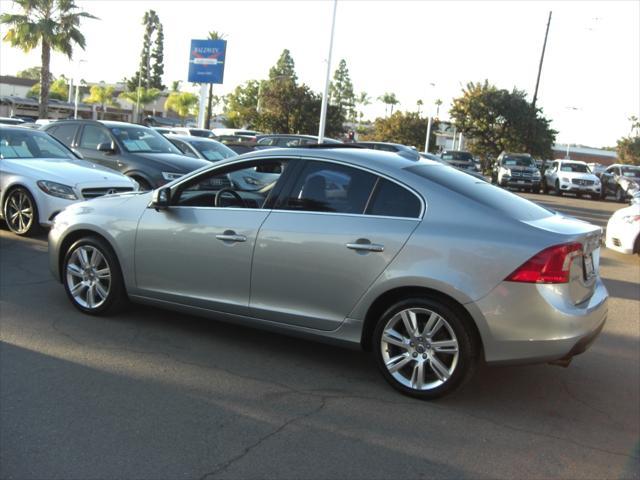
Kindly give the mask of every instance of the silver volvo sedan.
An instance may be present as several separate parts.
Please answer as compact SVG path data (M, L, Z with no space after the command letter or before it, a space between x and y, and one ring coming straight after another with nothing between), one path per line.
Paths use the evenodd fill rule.
M391 153L337 147L264 150L225 160L187 175L154 192L121 194L72 205L57 216L49 237L50 267L55 278L62 282L72 304L86 314L111 314L131 301L371 350L386 381L404 394L430 399L449 393L469 379L478 364L550 362L567 365L573 356L586 350L602 329L607 315L608 294L598 274L601 231L598 227L545 209L529 201L437 162L409 160Z

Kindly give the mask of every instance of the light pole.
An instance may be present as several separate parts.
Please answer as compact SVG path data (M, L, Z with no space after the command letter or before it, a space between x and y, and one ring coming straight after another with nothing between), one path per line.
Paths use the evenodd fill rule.
M429 112L426 136L425 144L425 148L424 153L428 153L429 146L430 142L430 137L432 124L432 120L431 109L428 107L424 110ZM435 83L431 82L429 84L430 87L435 87L436 85ZM427 101L427 105L431 105L429 101Z
M81 80L80 77L80 69L81 71L80 64L82 63L86 63L86 60L82 59L78 61L76 66L75 85L74 109L74 119L78 119L78 114L79 92L79 88Z
M318 136L318 143L323 143L324 135L326 124L326 120L328 100L328 96L330 77L331 61L334 35L337 6L337 0L334 0L333 13L329 49L327 61L327 66L324 90L322 100L319 131Z

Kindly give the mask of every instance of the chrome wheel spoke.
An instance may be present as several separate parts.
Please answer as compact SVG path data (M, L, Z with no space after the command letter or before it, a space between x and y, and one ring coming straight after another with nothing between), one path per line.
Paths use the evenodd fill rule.
M80 295L81 291L87 286L84 282L78 282L78 283L74 285L70 288L70 292L72 296L76 297L76 296Z
M382 338L383 341L387 343L398 347L407 350L408 339L393 329L389 329L384 331Z
M98 295L99 296L101 301L105 299L107 297L108 293L108 292L100 282L96 282L95 285L95 291Z
M86 299L87 307L89 308L93 308L96 302L95 297L95 289L94 285L90 285L87 290L86 293Z
M412 359L407 352L406 353L390 358L385 364L390 373L394 373L403 367L407 364L412 361Z
M411 379L410 381L412 388L418 389L422 389L424 385L424 362L420 361L415 363L412 373Z
M443 382L447 380L450 376L449 370L447 368L435 355L432 355L430 359L430 365L432 369L438 378Z
M445 353L454 354L458 352L458 345L457 341L452 339L453 340L436 341L431 344L434 351L440 353Z
M80 260L81 266L86 269L89 265L89 260L87 251L84 247L80 247L77 251L79 260Z
M425 326L425 335L430 338L434 336L440 329L443 325L444 324L441 317L434 313L431 316L436 315L437 319L435 320L435 324L430 328L426 328L430 325Z
M80 268L75 264L68 263L67 268L67 272L75 277L79 277L82 278L83 274Z
M100 270L96 270L96 274L99 279L109 280L111 277L110 273L110 269L108 267Z
M415 313L410 310L405 310L399 313L401 317L407 332L409 336L414 336L418 334L417 318Z

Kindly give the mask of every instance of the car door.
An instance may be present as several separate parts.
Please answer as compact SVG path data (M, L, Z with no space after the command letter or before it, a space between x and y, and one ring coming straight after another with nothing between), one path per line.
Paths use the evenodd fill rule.
M328 161L314 160L305 163L295 181L290 181L275 207L260 229L254 255L251 279L251 311L253 316L275 322L323 330L334 330L341 324L360 298L400 250L418 224L423 210L422 199L404 186L369 171Z
M120 161L117 149L117 144L107 129L101 125L87 124L82 126L81 132L74 149L78 151L85 159L118 171L122 171L125 165ZM97 150L99 144L112 144L115 150L108 152Z
M139 295L228 313L245 315L248 309L251 262L258 230L269 213L265 203L279 183L286 164L285 160L270 159L261 162L257 160L238 162L208 171L178 184L172 188L170 207L164 210L146 209L139 222L135 248L135 264L136 284ZM245 192L231 184L228 177L233 174L242 175L242 171L255 172L257 163L270 166L269 171L279 171L281 175L259 191ZM235 192L241 199L221 192L222 188Z

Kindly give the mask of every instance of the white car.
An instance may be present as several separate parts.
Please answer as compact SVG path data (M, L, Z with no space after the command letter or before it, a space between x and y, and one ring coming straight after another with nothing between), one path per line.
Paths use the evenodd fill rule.
M41 226L50 226L54 217L67 206L76 202L104 195L137 190L138 186L133 180L119 173L80 159L56 139L43 132L16 127L0 127L0 207L0 218L4 219L9 229L19 235L30 235L36 233Z
M545 170L543 181L543 191L548 194L551 189L557 195L561 195L566 192L569 193L574 193L579 197L584 194L588 195L592 198L599 198L601 191L601 183L599 178L593 174L585 162L570 160L556 160Z
M624 254L631 254L636 253L640 255L640 193L636 193L631 201L631 205L616 211L608 221L606 232L606 247Z

